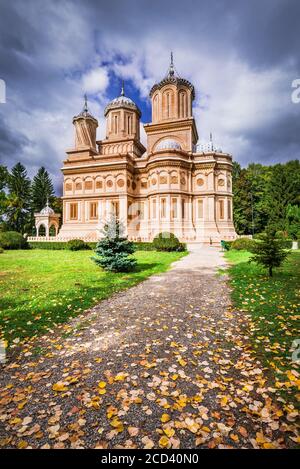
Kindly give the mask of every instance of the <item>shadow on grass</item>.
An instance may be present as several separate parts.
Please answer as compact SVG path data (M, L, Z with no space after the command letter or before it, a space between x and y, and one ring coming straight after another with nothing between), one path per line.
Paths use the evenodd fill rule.
M159 265L158 261L157 263L141 263L137 264L132 273L139 272L148 271L155 268L155 267Z

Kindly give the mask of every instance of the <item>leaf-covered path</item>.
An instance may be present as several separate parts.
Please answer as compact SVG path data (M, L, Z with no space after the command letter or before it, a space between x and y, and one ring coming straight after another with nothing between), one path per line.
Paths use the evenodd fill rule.
M284 411L274 388L269 385L266 372L252 353L247 336L247 318L243 312L232 311L226 277L216 275L216 269L225 262L216 248L209 247L196 250L178 262L169 272L153 277L126 291L114 295L67 325L57 328L53 333L32 342L2 368L0 382L1 388L0 441L2 447L35 448L191 448L199 447L220 448L229 447L272 448L293 446L295 435L295 416Z

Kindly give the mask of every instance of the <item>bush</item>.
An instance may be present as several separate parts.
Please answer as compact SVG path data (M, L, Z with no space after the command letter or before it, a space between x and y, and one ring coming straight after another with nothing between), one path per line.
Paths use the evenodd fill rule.
M231 249L237 250L241 250L250 251L252 250L256 243L255 241L249 238L238 238L232 242L231 245Z
M4 249L28 249L29 247L26 238L24 238L22 234L14 231L8 231L4 232L0 232L0 247Z
M57 250L69 250L69 242L61 241L30 241L29 246L34 249ZM96 248L97 242L87 242L89 243L85 243L88 247L85 249L90 249L94 250Z
M73 239L67 242L67 248L72 251L87 250L91 248L82 240L80 239Z
M153 243L154 246L156 250L161 251L185 251L186 249L186 245L180 242L176 236L172 233L164 232L159 234L154 238Z
M0 249L0 254L4 252L4 250L1 246Z
M156 249L153 243L151 242L133 242L133 244L135 248L136 251L155 251Z

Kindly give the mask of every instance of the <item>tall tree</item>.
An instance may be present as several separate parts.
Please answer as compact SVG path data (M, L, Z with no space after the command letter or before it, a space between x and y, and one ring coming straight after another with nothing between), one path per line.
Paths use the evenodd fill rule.
M44 208L47 202L47 198L51 203L54 196L53 184L49 175L48 171L43 167L41 167L36 174L33 179L32 186L32 205L33 211L39 211Z
M238 162L234 162L233 165L232 179L233 185L233 208L234 220L235 228L238 234L247 234L251 233L252 225L252 217L251 194L251 190L250 183L247 177L247 169L242 169Z
M6 167L2 165L0 165L0 223L2 224L4 220L4 216L7 208L7 204L8 202L6 190L7 189L8 177L9 174Z
M17 163L12 169L9 175L7 184L9 192L8 199L8 204L6 213L8 226L12 230L24 233L30 229L31 188L31 183L25 167L21 163Z
M277 164L272 167L271 176L268 182L267 195L267 202L270 219L270 224L277 230L283 230L286 228L287 220L287 211L289 205L300 205L300 163L297 159L293 161L290 161L285 164Z
M253 233L258 233L263 232L268 223L269 216L268 212L267 199L267 191L268 181L270 177L270 167L264 166L260 164L254 163L248 164L247 173L247 179L249 182L251 205L251 218L253 217Z

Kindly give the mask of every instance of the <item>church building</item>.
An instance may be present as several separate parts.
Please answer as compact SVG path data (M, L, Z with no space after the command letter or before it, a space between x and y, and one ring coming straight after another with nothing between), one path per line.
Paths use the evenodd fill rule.
M152 121L144 126L147 137L146 149L140 140L140 123L141 113L137 105L125 94L123 85L120 96L109 102L104 111L106 122L106 136L104 140L96 140L97 119L89 113L86 99L83 111L73 119L75 130L75 147L67 151L67 156L63 164L63 223L57 239L79 238L92 241L101 238L103 225L113 213L123 222L129 239L140 241L150 241L160 232L173 232L182 242L202 242L209 243L235 239L236 235L233 223L232 200L232 156L214 148L212 141L205 145L197 145L198 135L192 105L195 95L194 87L189 81L178 76L171 61L166 77L152 87L150 94L152 105Z

